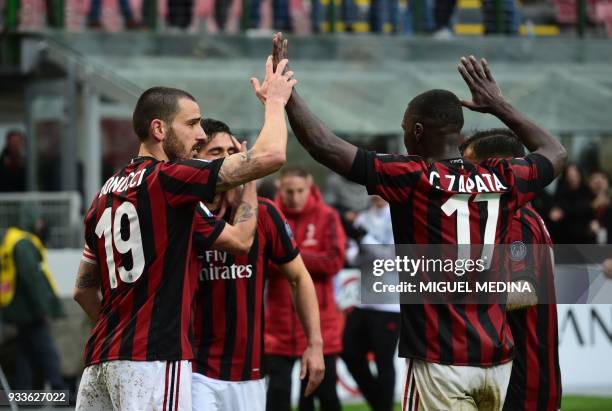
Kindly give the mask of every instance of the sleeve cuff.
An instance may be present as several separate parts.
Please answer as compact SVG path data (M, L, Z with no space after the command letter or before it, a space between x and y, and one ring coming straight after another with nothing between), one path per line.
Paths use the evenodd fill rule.
M281 258L271 258L272 262L278 265L282 265L290 262L294 260L299 254L299 248L295 248L295 249L283 257Z
M226 220L219 220L216 224L214 229L212 233L206 237L206 240L201 242L200 246L204 249L204 248L208 249L212 247L216 240L217 240L224 229L226 224Z
M346 178L356 183L363 185L367 185L367 152L362 148L358 148L357 152L354 159L350 170Z
M537 178L540 183L541 187L545 187L553 181L554 177L554 168L552 162L548 159L542 155L537 153L531 153L527 155L533 163L536 164L537 172L538 173Z
M210 168L210 176L208 184L210 188L208 191L208 196L204 198L204 201L210 203L214 200L216 193L216 187L218 180L219 173L225 159L226 158L221 158L213 161Z

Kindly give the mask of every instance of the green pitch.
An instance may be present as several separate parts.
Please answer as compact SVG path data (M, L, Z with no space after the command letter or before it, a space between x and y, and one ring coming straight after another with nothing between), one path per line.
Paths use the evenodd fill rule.
M608 398L594 397L564 396L562 402L561 411L612 411L612 397ZM356 404L354 405L342 405L342 411L369 411L369 408L363 404ZM397 404L395 410L400 411L400 404Z

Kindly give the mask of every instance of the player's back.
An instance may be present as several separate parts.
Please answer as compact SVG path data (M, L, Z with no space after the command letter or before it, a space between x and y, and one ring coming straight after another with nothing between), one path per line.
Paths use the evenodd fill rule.
M214 195L217 174L222 161L208 162L192 160L170 163L159 161L151 157L138 157L107 180L94 200L85 218L85 238L87 250L99 266L103 299L100 315L85 349L85 365L117 359L150 361L191 359L192 353L189 333L190 309L197 282L195 275L189 276L188 252L190 248L193 218L196 204L201 200L210 201Z
M542 156L533 154L521 159L503 160L491 159L479 165L475 165L458 158L427 163L420 156L394 155L382 155L359 149L350 174L351 179L366 185L370 194L379 194L390 203L395 244L505 244L515 210L534 196L535 192L552 180L552 164ZM498 364L509 361L512 356L513 342L506 319L505 308L502 304L432 304L412 305L402 304L402 328L399 351L401 356L444 364L480 366Z
M491 161L478 165L473 164L458 158L449 160L420 165L421 169L410 177L414 186L407 201L390 202L394 229L395 243L402 244L499 244L504 242L510 226L513 212L517 207L517 196L515 176L505 164Z
M429 164L420 177L411 202L412 212L408 214L401 204L391 203L396 243L409 244L471 244L470 248L479 249L484 254L486 249L477 245L503 244L509 230L512 213L516 206L513 177L504 166L491 164L475 165L465 162L461 158ZM400 351L408 357L444 364L481 366L503 363L511 359L513 346L505 315L505 308L499 304L427 304L423 305L402 305L402 312L409 312L403 318L403 330L407 331L400 343ZM485 260L493 255L480 255ZM415 334L423 337L414 339Z

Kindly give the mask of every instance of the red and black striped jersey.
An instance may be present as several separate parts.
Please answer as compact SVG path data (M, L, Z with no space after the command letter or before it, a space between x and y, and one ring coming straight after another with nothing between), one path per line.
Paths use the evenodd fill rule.
M138 157L106 181L87 212L84 223L86 250L84 256L98 264L101 277L102 304L100 315L85 348L85 364L89 365L110 360L174 361L194 358L190 332L191 308L197 285L197 277L189 265L195 208L199 201L211 201L214 196L217 176L223 160L212 161L190 160L168 163L149 157Z
M215 379L231 381L244 381L262 378L262 369L264 318L264 289L269 261L280 265L292 261L299 253L286 218L273 202L259 197L259 202L257 227L252 247L247 255L237 255L208 249L215 240L196 228L195 232L193 254L198 259L200 284L196 302L196 312L194 318L194 329L196 356L193 366L193 371ZM205 224L204 220L195 227Z
M366 186L370 194L378 194L390 203L395 244L505 244L515 211L532 198L537 191L551 182L553 177L552 163L538 153L511 160L490 159L478 165L465 162L460 158L426 163L420 156L400 155L383 155L359 149L353 163L349 178ZM508 362L513 356L513 344L504 306L499 304L462 304L413 305L401 304L402 319L399 349L400 356L445 364L481 366Z
M523 258L517 261L512 261L512 271L514 280L525 279L534 283L539 298L543 303L531 308L511 311L507 314L515 345L515 356L512 367L512 373L503 410L552 411L560 410L561 394L561 380L558 347L558 329L553 268L552 242L542 219L528 203L517 211L509 239L513 245L518 242L526 246L527 252Z

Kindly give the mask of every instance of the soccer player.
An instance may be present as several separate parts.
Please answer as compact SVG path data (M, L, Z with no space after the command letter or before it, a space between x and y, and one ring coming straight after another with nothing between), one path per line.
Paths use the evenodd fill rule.
M472 101L460 101L453 93L443 90L431 90L413 98L408 105L402 123L405 145L409 155L385 155L367 151L337 137L312 113L294 89L286 109L290 123L297 138L314 159L338 173L367 187L370 194L378 194L390 203L395 243L400 244L503 244L508 237L513 213L559 174L566 158L566 151L554 137L520 113L505 100L484 59L479 62L472 56L461 59L458 70L472 93ZM402 304L399 355L408 359L407 375L403 398L403 409L476 409L501 410L510 376L513 345L504 306L500 304L410 305ZM464 161L459 154L460 134L463 123L462 105L474 111L493 114L513 130L532 153L523 158L510 160L496 159L477 165ZM286 55L286 43L278 33L274 38L274 54L276 60ZM265 85L252 83L261 100L265 101Z
M254 210L257 216L256 236L246 249L235 247L233 252L216 251L209 248L226 248L215 235L229 225L219 218L217 227L211 234L206 215L201 208L196 218L193 254L199 258L200 286L198 291L194 322L196 357L193 363L192 396L193 409L205 411L264 411L266 407L266 389L262 362L264 351L264 291L269 262L275 263L290 287L294 303L308 340L308 347L301 352L302 364L300 377L307 380L307 394L313 393L323 378L324 368L322 340L319 322L319 310L313 282L303 262L286 219L276 205L268 199L259 198L259 208ZM197 158L212 161L232 155L238 151L239 145L226 124L216 120L207 119L202 121L202 127L210 139L198 147ZM236 194L234 189L204 204L217 216L229 220L236 207L228 198Z
M561 395L561 379L559 363L557 310L555 302L555 294L551 248L552 242L542 219L529 202L515 212L509 244L526 244L528 256L512 263L512 278L522 278L533 281L540 298L540 304L521 310L508 311L508 319L515 345L515 353L510 381L504 405L504 411L522 410L527 411L555 411L560 409ZM507 129L493 129L476 133L460 147L465 159L479 164L489 158L509 158L524 157L524 147L513 132Z
M197 276L190 271L189 257L196 204L203 200L211 201L215 194L276 171L285 161L287 132L283 109L294 83L290 73L282 74L280 65L274 73L270 57L266 65L266 76L273 98L265 107L264 124L259 137L250 151L214 161L191 160L195 144L206 139L200 124L200 109L194 97L184 91L162 87L151 88L140 96L133 114L134 129L140 141L139 155L108 180L94 199L85 219L85 250L76 281L74 297L96 324L85 349L85 366L77 400L77 410L132 410L155 409L191 410L191 360L193 356L190 334L191 310L197 283Z

